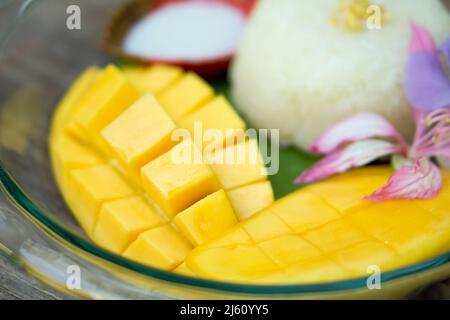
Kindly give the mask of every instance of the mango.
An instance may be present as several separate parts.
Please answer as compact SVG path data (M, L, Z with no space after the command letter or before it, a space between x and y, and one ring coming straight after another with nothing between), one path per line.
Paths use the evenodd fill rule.
M274 196L273 191L271 185L269 181L265 181L263 182L255 183L235 189L229 190L227 193L233 208L235 211L240 221L244 220L250 217L261 210L267 207L274 202Z
M188 253L192 248L188 241L179 235L171 225L165 225L155 228L154 228L140 234L137 238L125 251L122 256L140 263L166 270L172 270L183 262Z
M101 149L104 145L99 137L101 128L102 129L139 98L140 94L126 79L120 71L113 68L110 77L104 80L103 86L95 96L95 100L91 101L78 111L74 116L74 120L78 129L95 142ZM107 69L105 73L109 71Z
M101 133L109 147L116 156L137 180L140 176L140 169L145 164L171 149L175 143L171 139L172 132L176 127L174 123L151 94L145 94L141 98L122 113L111 123L102 130Z
M111 165L107 164L98 165L80 168L71 170L69 174L66 191L68 199L69 205L83 228L89 235L92 235L99 211L101 206L104 202L132 195L133 190L129 185L117 172Z
M197 246L205 242L216 238L237 223L237 218L228 199L224 190L221 190L209 195L183 211L176 216L173 221L194 246Z
M102 205L97 223L92 237L95 242L101 246L117 254L121 253L136 239L138 235L147 230L168 223L157 211L149 205L147 201L142 196L133 196L107 202Z
M69 172L73 169L85 167L101 163L106 161L100 155L82 142L67 134L62 134L54 137L51 150L54 165L56 168L55 173L57 173L56 178L61 187L65 185Z
M175 122L185 115L193 111L213 98L214 94L213 89L202 79L194 73L188 72L179 80L158 95L158 100Z
M201 158L201 154L197 149L192 140L185 140L161 156L145 165L141 170L143 187L153 200L171 217L190 206L207 195L212 193L218 189L218 184L214 175L208 166L204 164ZM186 159L183 161L183 152L185 152Z
M87 93L100 73L99 67L92 66L87 68L76 80L61 100L56 109L53 119L51 132L53 133L52 137L58 132L62 131L67 120L73 112L73 106L86 96Z
M306 187L273 203L272 205L240 223L215 240L203 244L194 249L186 259L186 266L198 276L210 279L235 282L245 281L262 284L311 283L340 280L367 275L367 268L375 264L383 272L422 261L450 250L450 211L441 210L449 201L450 175L445 171L442 191L433 200L393 200L376 204L360 199L358 204L353 198L363 190L371 190L377 187L383 178L386 183L393 171L387 167L368 167L349 172ZM347 193L350 201L341 206L333 195L324 194L322 190L338 190L339 194ZM243 264L244 252L262 252L266 258L258 257ZM277 268L268 268L271 261ZM255 276L249 275L252 269Z
M184 262L178 266L178 267L174 269L174 273L185 276L195 277L195 275L187 266L185 262Z
M267 180L267 172L262 159L257 142L253 139L250 139L237 144L229 145L224 148L219 149L210 154L207 161L210 165L213 171L217 177L222 187L226 190L235 188L252 183L263 181Z
M223 147L225 143L229 142L237 136L241 136L245 135L246 126L244 122L234 110L224 96L218 96L199 109L190 113L183 117L178 121L178 125L190 131L191 137L200 137L200 144L196 141L197 145L202 149L207 148L204 152L213 151L219 147Z
M180 68L168 65L156 64L146 68L134 68L136 67L125 68L123 71L126 78L142 93L150 93L154 95L157 95L176 81L182 77L183 72Z

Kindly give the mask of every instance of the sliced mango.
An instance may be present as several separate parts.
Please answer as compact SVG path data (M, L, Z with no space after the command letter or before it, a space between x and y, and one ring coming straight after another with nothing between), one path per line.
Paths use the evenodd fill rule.
M133 67L124 69L124 73L128 80L142 93L150 93L154 95L158 94L175 82L177 80L182 77L183 72L180 68L168 65L157 64L151 66L147 68L137 68Z
M209 240L216 238L237 223L237 218L223 189L209 195L183 211L176 216L173 221L177 226L186 236L195 247Z
M176 127L174 123L151 94L145 94L141 98L122 113L110 124L101 131L103 137L114 153L121 161L133 176L138 179L140 175L140 169L145 164L171 149L176 144L171 139L172 132Z
M271 185L269 181L264 182L256 183L234 189L227 192L227 194L234 209L240 221L244 220L250 217L261 210L267 207L274 202L274 196L273 191Z
M214 175L208 166L202 162L201 154L197 149L191 140L185 140L166 153L154 160L150 162L142 168L142 181L145 190L166 213L171 217L190 206L207 195L212 193L218 189L217 181ZM186 153L185 160L182 153ZM194 150L193 152L188 150Z
M66 191L68 202L71 208L81 225L88 234L92 235L93 229L95 225L100 208L104 202L132 195L133 191L129 185L117 172L110 164L101 164L93 166L71 170L69 174Z
M62 131L67 120L70 116L73 111L73 106L83 99L87 93L90 89L100 72L99 68L93 66L86 69L76 80L67 92L61 101L56 108L55 115L54 113L51 132L53 136Z
M223 96L218 96L201 108L186 115L178 121L178 125L190 131L191 137L196 137L200 142L196 141L197 145L202 149L209 148L204 151L212 151L219 147L223 147L223 145L236 137L245 135L246 126L244 122Z
M266 180L267 176L267 172L262 159L257 142L253 139L249 139L244 142L222 148L215 151L210 155L208 155L208 162L216 175L223 188L227 190L252 183Z
M140 263L167 270L172 270L184 261L185 258L192 248L188 241L181 237L175 229L169 225L158 227L142 233L136 239L125 251L123 255L125 257Z
M52 144L51 152L54 164L56 168L55 173L57 173L56 177L61 186L64 186L69 172L73 169L99 164L106 161L100 155L82 142L67 134L56 135Z
M156 210L152 208L144 198L139 196L133 196L104 203L101 208L93 236L93 240L101 246L117 254L122 253L137 237L141 233L152 228L168 223Z
M272 206L243 221L219 238L201 245L193 250L186 259L187 267L200 277L237 282L247 281L267 284L300 282L304 283L334 281L349 278L365 276L372 266L378 267L383 272L428 259L450 249L450 211L442 211L442 203L449 203L450 176L445 173L442 192L432 200L400 200L339 206L321 191L328 190L358 194L355 190L370 190L379 184L382 177L386 183L393 171L386 167L375 167L356 170L307 187L275 202ZM244 267L237 251L244 251L249 252L261 252L278 267L270 270L260 259L254 262L248 261ZM253 270L256 276L249 276L249 270ZM371 173L374 177L372 186L370 183Z
M82 132L96 143L98 147L103 148L100 137L100 130L102 129L139 98L140 94L126 79L122 73L118 70L114 70L112 66L111 76L103 82L103 86L95 96L95 98L78 111L74 116L74 120L77 128Z
M182 117L192 111L193 111L213 98L214 94L213 90L205 81L195 74L189 72L171 86L158 95L158 99L161 104L175 121L179 120Z

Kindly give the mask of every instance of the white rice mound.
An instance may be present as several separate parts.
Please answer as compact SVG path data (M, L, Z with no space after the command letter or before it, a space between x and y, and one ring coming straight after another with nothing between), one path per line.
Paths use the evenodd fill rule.
M392 19L379 30L367 30L356 32L345 32L329 23L330 17L334 14L338 0L260 0L246 28L241 46L231 69L232 94L234 101L241 113L257 128L280 128L281 144L294 145L306 150L324 129L350 115L363 111L377 112L390 120L404 135L411 137L414 131L412 112L403 93L404 68L407 60L410 35L409 21L413 20L429 29L439 45L450 35L450 16L439 0L377 0L377 4L384 5Z

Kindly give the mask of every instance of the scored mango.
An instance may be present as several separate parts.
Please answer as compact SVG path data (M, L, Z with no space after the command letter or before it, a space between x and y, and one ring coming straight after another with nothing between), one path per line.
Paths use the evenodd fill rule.
M243 221L219 238L201 245L193 250L186 259L186 266L200 277L224 281L238 282L242 281L265 284L273 283L314 282L332 281L365 276L369 267L375 265L383 272L422 261L448 251L450 247L450 209L444 214L439 208L450 203L450 177L446 172L442 191L432 200L393 200L375 204L359 199L360 204L338 206L328 198L335 198L319 192L317 190L338 190L349 195L357 196L362 189L374 191L378 187L381 177L386 182L392 173L392 169L385 167L370 167L352 171L310 186L281 199L252 217ZM246 260L251 251L253 260ZM371 174L379 178L370 179Z
M83 228L95 243L114 253L124 255L138 262L167 270L172 270L183 264L185 257L192 247L219 236L238 222L234 207L240 200L235 198L232 206L226 192L221 188L216 176L209 165L203 161L203 153L190 138L179 139L172 134L178 129L189 130L189 123L185 122L186 127L179 127L181 121L176 121L169 115L182 110L180 117L201 121L205 128L225 132L227 127L243 129L245 125L223 96L213 97L211 88L197 76L191 73L184 74L179 68L157 65L147 68L128 68L123 71L111 65L102 70L92 67L85 71L68 92L55 114L50 140L51 156L56 179L67 203ZM212 119L212 112L222 113L223 122ZM190 111L195 113L191 118Z

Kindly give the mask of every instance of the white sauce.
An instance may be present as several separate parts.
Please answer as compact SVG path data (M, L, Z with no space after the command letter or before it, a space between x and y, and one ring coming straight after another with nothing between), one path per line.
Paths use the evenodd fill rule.
M187 60L191 61L207 59L234 53L237 48L245 22L245 17L239 10L230 6L218 3L211 3L190 1L188 2L172 4L155 11L146 16L133 26L125 38L123 45L125 52L145 58L172 60Z

